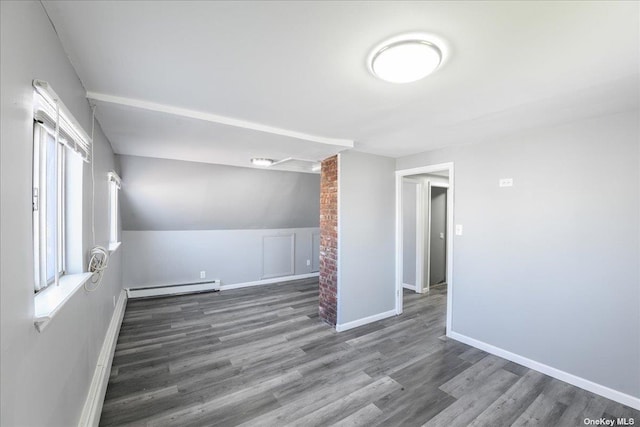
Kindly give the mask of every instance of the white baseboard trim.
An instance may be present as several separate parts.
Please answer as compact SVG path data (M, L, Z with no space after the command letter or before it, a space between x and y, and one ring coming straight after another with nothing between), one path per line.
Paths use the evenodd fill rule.
M472 346L487 352L535 370L557 379L628 406L640 411L640 398L638 398L566 372L492 345L461 334L453 331L447 333L448 337Z
M320 276L318 272L313 272L315 273L311 273L296 275L286 276L274 278L265 279L256 281L239 283L224 285L220 286L220 290L227 290L236 289L255 286L265 285L308 278L316 277Z
M82 412L78 426L81 427L93 427L98 426L100 418L109 378L115 349L126 306L127 294L123 288L120 294L101 349L90 387Z
M407 284L403 283L402 287L410 290L415 291L416 291L416 286L414 285Z
M189 293L212 291L220 289L220 280L213 280L213 281L185 284L171 285L153 286L141 288L125 288L128 298L140 298L156 296L162 296L177 295Z
M340 332L355 328L361 326L377 321L385 319L396 315L396 310L394 309L389 311L380 313L370 316L353 321L336 325L336 331Z

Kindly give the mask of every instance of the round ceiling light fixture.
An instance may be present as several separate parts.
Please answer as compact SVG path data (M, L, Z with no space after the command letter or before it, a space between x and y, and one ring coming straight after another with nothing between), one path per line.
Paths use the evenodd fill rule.
M251 163L255 166L263 167L267 167L271 166L274 162L274 160L266 158L251 158Z
M378 78L393 83L407 83L419 80L434 72L442 62L443 56L442 51L437 45L414 34L392 38L376 48L371 54L369 60L370 71Z

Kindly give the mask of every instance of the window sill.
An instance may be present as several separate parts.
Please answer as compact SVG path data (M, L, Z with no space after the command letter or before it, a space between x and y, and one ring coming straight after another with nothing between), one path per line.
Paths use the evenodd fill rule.
M79 274L65 275L60 278L59 286L51 285L35 296L35 310L34 323L36 328L40 333L44 329L59 310L71 297L71 296L91 278L92 273L83 273Z
M109 252L112 253L114 252L120 247L121 243L122 242L113 242L115 243L110 243L108 247Z

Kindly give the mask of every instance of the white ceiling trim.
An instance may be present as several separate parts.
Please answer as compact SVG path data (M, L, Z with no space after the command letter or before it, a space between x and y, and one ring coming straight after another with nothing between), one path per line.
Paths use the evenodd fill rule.
M354 148L354 141L347 139L331 138L308 134L248 121L179 107L142 100L88 91L85 96L91 100L137 108L156 112L160 112L174 115L247 129L278 135L285 136L301 140L349 148Z

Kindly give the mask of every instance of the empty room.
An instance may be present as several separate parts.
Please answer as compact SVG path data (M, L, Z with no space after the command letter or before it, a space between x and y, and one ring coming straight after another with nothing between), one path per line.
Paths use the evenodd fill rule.
M0 423L1 427L178 426L632 426L640 423L640 2L625 1L0 1Z

